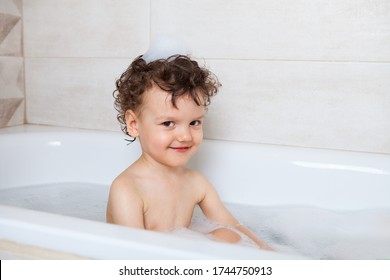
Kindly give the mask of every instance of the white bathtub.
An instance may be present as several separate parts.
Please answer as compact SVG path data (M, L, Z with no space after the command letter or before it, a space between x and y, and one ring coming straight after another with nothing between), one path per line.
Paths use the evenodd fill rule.
M296 206L314 209L330 209L336 211L355 211L369 209L390 209L390 155L335 151L219 141L205 140L199 152L189 164L204 173L214 185L225 202L266 207L289 207ZM194 239L183 236L132 229L90 220L6 205L0 205L0 242L65 253L92 259L284 259L305 258L298 254L264 251L246 247ZM109 186L115 176L139 156L140 152L138 143L127 146L121 133L102 132L31 125L0 129L0 191L23 187L53 183L89 183ZM3 249L3 258L19 257L15 252L8 253ZM78 195L76 190L73 195Z

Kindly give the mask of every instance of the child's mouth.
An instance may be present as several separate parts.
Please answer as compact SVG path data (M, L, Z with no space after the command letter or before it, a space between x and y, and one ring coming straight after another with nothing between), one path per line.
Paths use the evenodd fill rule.
M180 153L183 153L189 150L191 147L169 147L172 149Z

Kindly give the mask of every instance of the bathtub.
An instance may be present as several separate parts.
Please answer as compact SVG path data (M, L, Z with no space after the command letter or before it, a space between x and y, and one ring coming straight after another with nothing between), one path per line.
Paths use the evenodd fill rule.
M128 228L104 223L102 208L108 193L108 187L115 177L141 154L137 141L128 146L122 133L96 131L44 126L26 125L0 129L0 199L4 196L0 206L0 258L76 258L99 259L303 259L308 258L298 252L278 250L272 252L241 246L208 241L178 234L161 233ZM333 213L368 211L379 209L385 218L390 208L390 155L289 147L210 140L204 140L200 150L188 165L201 171L215 186L222 200L229 205L244 205L248 208L259 207L267 213L272 209L286 209L291 213L300 209L315 209L314 213L329 211ZM66 185L73 186L66 194L54 194L47 187L37 199L46 203L45 193L51 193L50 201L53 209L67 197L76 197L80 194L76 187L85 184L90 187L85 189L86 197L93 197L89 203L93 206L95 199L99 201L100 219L89 218L91 210L83 209L83 200L79 201L80 216L70 214L74 207L65 205L64 214L46 210L39 205L23 207L11 203L6 194L13 191L20 197L27 193L31 193L35 186ZM386 233L390 224L384 221L385 230L380 233L359 230L358 243L362 237L378 239L390 250L390 241ZM315 221L317 213L306 223ZM294 228L294 220L287 228ZM30 203L26 197L26 205Z

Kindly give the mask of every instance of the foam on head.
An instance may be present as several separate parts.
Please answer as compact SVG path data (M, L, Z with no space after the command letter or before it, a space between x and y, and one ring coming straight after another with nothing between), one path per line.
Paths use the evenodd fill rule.
M143 59L148 63L155 60L160 59L165 59L173 55L181 54L182 55L190 55L191 53L188 47L182 42L175 38L168 36L164 35L160 35L152 39L149 48L145 54L143 55Z

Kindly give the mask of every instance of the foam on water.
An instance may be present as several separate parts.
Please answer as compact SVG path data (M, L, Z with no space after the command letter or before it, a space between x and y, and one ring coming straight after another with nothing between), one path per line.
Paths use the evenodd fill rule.
M229 209L240 222L245 225L277 251L302 254L308 257L318 259L390 259L390 208L382 209L372 209L356 211L335 211L312 207L295 206L264 207L233 204L226 204ZM109 186L103 185L83 183L59 183L13 188L0 190L0 203L8 205L74 217L104 222ZM172 233L192 238L206 238L206 234L217 226L205 218L198 207L196 209L192 223L189 229L177 229ZM251 246L249 242L243 245Z
M311 258L320 259L390 259L390 209L374 209L355 211L335 211L312 207L293 206L285 207L265 207L238 205L228 205L231 211L242 223L246 225L255 233L277 249L279 245L283 245Z
M2 204L57 214L86 219L105 222L106 206L109 190L109 186L105 185L74 182L68 183L57 183L29 186L5 189L0 190L0 204Z

